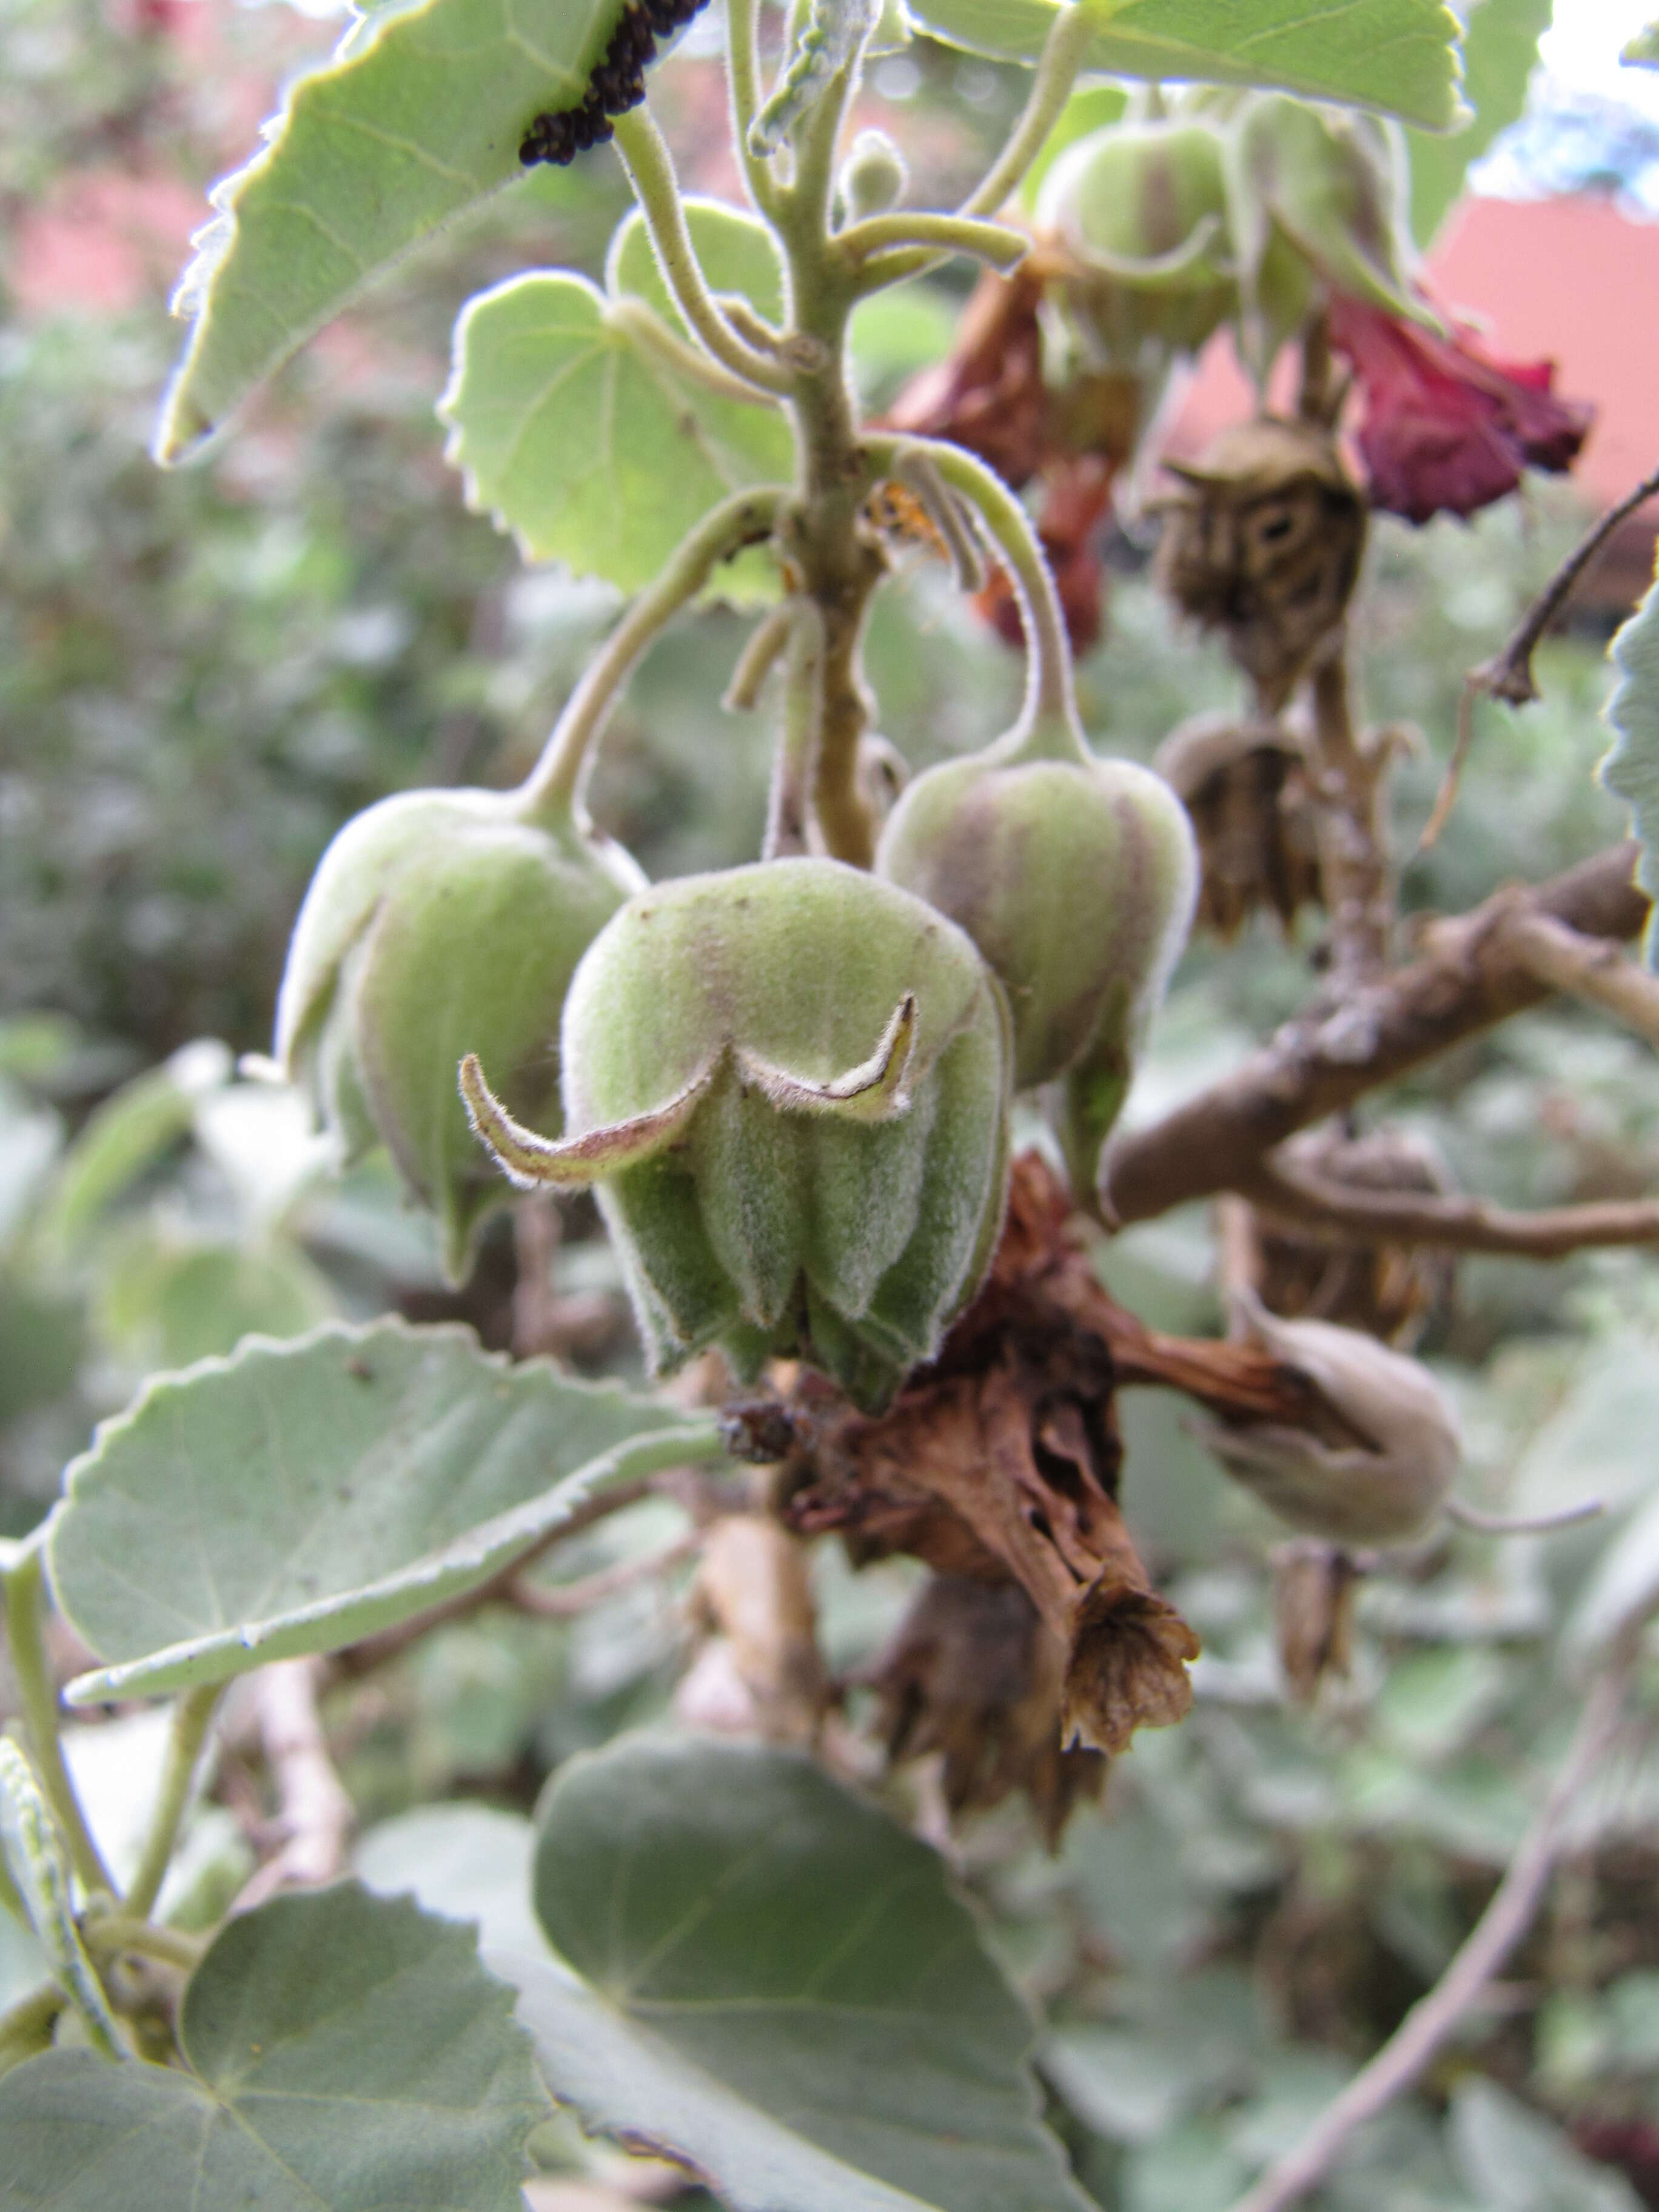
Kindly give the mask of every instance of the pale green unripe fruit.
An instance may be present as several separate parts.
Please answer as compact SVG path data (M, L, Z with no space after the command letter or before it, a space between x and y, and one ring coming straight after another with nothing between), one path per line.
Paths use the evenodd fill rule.
M455 1087L455 1066L467 1049L488 1050L512 1110L539 1132L556 1134L561 1125L557 1037L563 1000L580 957L606 920L645 879L621 848L592 837L568 818L536 825L516 818L511 798L490 792L406 793L379 804L346 826L325 854L298 919L278 1002L276 1050L291 1079L307 1086L347 1160L383 1139L409 1187L438 1212L446 1266L453 1279L464 1276L478 1223L503 1197L502 1186L479 1155Z
M993 752L934 768L909 785L886 824L876 856L876 871L946 912L973 939L1004 987L1012 1018L1016 1088L1027 1089L1066 1078L1061 1128L1073 1176L1084 1190L1092 1187L1101 1146L1126 1093L1134 1056L1188 936L1199 881L1195 844L1187 814L1170 787L1152 771L1124 760L1000 757Z
M1109 366L1144 371L1150 356L1196 351L1237 307L1237 296L1229 231L1224 142L1219 131L1201 120L1160 118L1112 124L1078 141L1054 161L1044 179L1036 209L1037 228L1057 238L1085 273L1065 289L1065 307L1091 351Z
M593 1185L625 1272L653 1369L660 1371L718 1342L745 1379L772 1353L801 1355L834 1376L860 1405L880 1406L979 1286L1000 1230L1007 1171L1008 1047L1001 994L969 939L942 915L901 890L835 860L796 858L672 882L636 896L605 926L580 964L565 1008L561 1044L566 1138L538 1145L502 1115L473 1064L462 1072L480 1134L517 1181Z

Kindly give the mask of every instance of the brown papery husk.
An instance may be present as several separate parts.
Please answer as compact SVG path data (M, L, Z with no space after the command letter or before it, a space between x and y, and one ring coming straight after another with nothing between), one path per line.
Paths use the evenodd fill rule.
M1152 1583L1116 1502L1121 1450L1113 1400L1123 1380L1172 1383L1231 1419L1307 1421L1312 1407L1308 1387L1257 1346L1165 1338L1150 1331L1108 1296L1072 1233L1073 1206L1062 1182L1036 1154L1015 1163L1006 1226L989 1279L930 1365L916 1370L884 1416L860 1416L805 1374L792 1407L798 1442L784 1473L787 1517L803 1532L841 1531L856 1563L903 1552L922 1559L938 1572L991 1585L1015 1583L1026 1594L1060 1655L1059 1739L1110 1753L1122 1750L1139 1725L1170 1725L1189 1710L1197 1637Z

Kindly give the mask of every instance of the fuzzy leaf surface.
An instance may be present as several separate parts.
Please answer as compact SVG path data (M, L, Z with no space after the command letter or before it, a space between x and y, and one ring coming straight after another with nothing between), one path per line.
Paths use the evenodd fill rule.
M1607 703L1607 715L1616 734L1614 744L1600 766L1601 781L1632 809L1634 832L1642 847L1636 880L1659 902L1659 581L1650 588L1635 614L1618 630L1609 652L1620 677ZM1650 919L1645 948L1650 966L1659 965L1659 929Z
M692 2164L737 2212L1085 2212L1056 2143L1042 2125L1028 2062L1032 2023L986 1953L936 1854L798 1756L760 1747L638 1737L568 1762L546 1792L538 1818L534 1900L562 1963L491 1951L491 1966L513 1978L550 2087L592 2125L660 2146Z
M105 1667L70 1686L72 1702L155 1693L226 1678L275 1659L332 1650L391 1626L498 1573L606 1483L707 1451L709 1431L669 1406L482 1352L469 1329L383 1321L364 1328L330 1326L285 1344L252 1338L233 1355L151 1381L130 1411L100 1425L91 1449L72 1466L51 1537L50 1563L59 1605Z
M519 2212L527 2134L547 2111L526 2039L510 2018L510 1995L481 1967L471 1932L422 1912L409 1899L386 1900L348 1882L278 1899L228 1922L191 1979L179 2033L187 2070L109 2063L82 2049L56 2049L26 2063L0 2081L0 2203L15 2212L180 2212L184 2207L253 2206L276 2212Z
M1379 110L1432 131L1449 129L1458 118L1457 19L1441 0L1092 0L1097 26L1082 66L1115 76L1267 87ZM909 12L917 27L949 44L1000 58L1030 63L1038 58L1062 0L909 0Z
M451 428L447 457L463 471L468 502L513 532L527 559L562 561L575 574L598 574L629 592L647 584L711 505L747 486L793 480L794 452L789 427L775 403L758 394L751 399L705 381L641 336L636 319L649 310L665 331L684 335L637 217L623 225L613 245L606 293L579 276L539 270L514 278L473 300L458 323L453 373L439 411ZM781 312L781 273L775 247L760 224L736 211L695 202L687 210L689 226L714 290L742 294L769 320ZM757 597L752 583L728 596Z
M195 326L165 403L155 448L162 462L183 460L214 434L266 375L404 255L470 208L522 175L519 143L533 116L576 106L623 12L623 0L560 0L553 8L527 9L518 0L392 0L355 21L330 63L295 82L254 158L214 190L215 216L179 288L176 307Z

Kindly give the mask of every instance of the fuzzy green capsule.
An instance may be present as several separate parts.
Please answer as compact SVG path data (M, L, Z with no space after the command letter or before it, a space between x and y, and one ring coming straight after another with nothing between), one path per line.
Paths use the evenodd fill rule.
M947 913L973 939L1006 991L1012 1016L1016 1088L1032 1088L1064 1078L1060 1130L1079 1189L1092 1188L1101 1146L1127 1091L1133 1057L1186 940L1197 892L1197 854L1189 820L1162 778L1131 762L1095 758L1067 743L1067 758L1032 757L1024 740L928 770L908 787L885 826L876 859L877 872Z
M1065 149L1045 175L1036 209L1037 228L1060 240L1079 271L1063 295L1069 319L1100 365L1140 373L1199 349L1237 307L1238 295L1230 237L1225 143L1220 132L1201 119L1181 117L1125 120L1103 127Z
M670 883L635 897L605 926L580 963L565 1006L561 1042L566 1136L552 1143L517 1125L487 1086L482 1054L464 1062L460 1085L480 1137L510 1177L524 1185L592 1186L624 1268L653 1370L668 1370L718 1342L745 1379L772 1353L801 1355L832 1375L860 1405L879 1407L914 1364L928 1357L989 1266L1006 1195L1009 1060L1006 1012L997 987L969 939L944 916L902 890L832 860L791 859Z
M438 1212L446 1264L453 1279L464 1277L478 1223L503 1198L501 1185L480 1159L454 1086L454 1066L467 1048L487 1051L512 1109L538 1132L561 1127L556 1041L563 1000L580 958L602 926L645 878L621 848L593 837L570 818L522 821L507 794L462 791L405 793L378 804L345 826L324 855L298 919L278 1000L276 1053L292 1080L305 1085L348 1160L383 1139L409 1187Z

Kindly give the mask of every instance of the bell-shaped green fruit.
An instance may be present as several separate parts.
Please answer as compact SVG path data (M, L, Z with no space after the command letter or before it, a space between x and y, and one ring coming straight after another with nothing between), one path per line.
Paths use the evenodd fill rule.
M1197 350L1237 306L1223 136L1207 121L1185 116L1119 121L1081 138L1056 158L1044 178L1036 208L1037 228L1058 240L1080 272L1062 295L1069 318L1096 365L1143 373L1152 363Z
M1093 758L1078 740L1066 740L1062 758L1036 757L1023 736L974 757L933 768L909 786L886 824L877 854L876 871L949 915L973 939L1006 989L1013 1023L1015 1087L1024 1089L1066 1078L1060 1129L1079 1193L1092 1188L1101 1147L1127 1091L1133 1056L1185 942L1195 902L1198 867L1189 818L1168 784L1149 770L1127 761Z
M566 1004L561 1042L566 1136L557 1144L541 1139L504 1114L476 1059L463 1064L462 1087L479 1134L509 1176L525 1186L592 1184L624 1268L653 1370L669 1369L714 1342L750 1379L769 1353L797 1353L828 1371L864 1407L882 1405L912 1364L929 1356L987 1270L1000 1225L1007 1171L1008 1043L1002 997L970 941L939 913L899 889L832 860L789 859L666 884L634 898L605 926L580 963Z
M479 1156L455 1088L455 1066L467 1049L487 1051L510 1107L536 1130L556 1133L561 1126L557 1038L563 1000L579 959L605 921L645 879L621 848L593 837L566 813L526 822L509 794L463 791L405 793L375 805L342 830L322 859L295 927L278 1001L276 1052L290 1079L306 1086L347 1160L384 1139L407 1184L438 1212L446 1266L454 1279L465 1275L476 1227L504 1192Z

